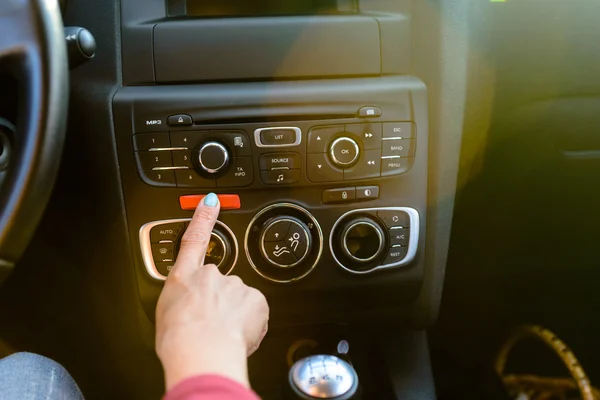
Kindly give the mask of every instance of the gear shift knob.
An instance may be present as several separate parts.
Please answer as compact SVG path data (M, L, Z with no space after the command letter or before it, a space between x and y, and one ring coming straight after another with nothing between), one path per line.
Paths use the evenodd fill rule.
M349 399L356 393L358 386L358 377L353 367L347 362L335 356L329 355L313 355L300 360L295 363L290 370L289 375L289 382L292 388L301 399L328 399L345 400Z

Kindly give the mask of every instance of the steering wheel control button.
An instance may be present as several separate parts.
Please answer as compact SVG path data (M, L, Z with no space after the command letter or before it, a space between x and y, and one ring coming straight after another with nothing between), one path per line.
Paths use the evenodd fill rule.
M345 203L354 201L356 197L356 190L353 186L349 188L344 188L330 189L324 190L322 196L322 200L323 204L338 203Z
M198 156L199 164L203 171L210 174L216 174L223 170L229 164L229 154L227 149L221 144L217 142L211 141L206 143L200 148Z
M352 124L346 125L346 131L354 135L359 138L363 145L364 149L381 149L382 127L381 123L366 123L364 124Z
M343 180L343 170L334 167L325 153L321 153L317 154L307 154L307 175L309 180L316 183L323 182L338 182Z
M294 255L293 250L289 248L283 240L278 242L264 242L264 255L266 260L277 267L288 268L298 263L298 261Z
M252 152L248 136L245 132L241 131L237 131L210 131L210 138L224 143L229 147L235 157L251 156Z
M173 171L165 170L145 170L143 171L139 171L141 177L144 182L152 186L163 187L176 187L176 180L175 175Z
M352 167L344 169L344 180L352 180L372 178L378 178L381 174L381 152L378 148L377 150L366 150L360 160Z
M397 263L401 261L406 257L408 252L408 248L406 247L398 246L394 246L388 250L387 255L383 263L383 265L392 264Z
M183 148L192 149L196 147L199 143L206 141L209 137L209 131L182 131L180 132L170 132L170 139L172 148Z
M290 227L291 222L287 220L279 220L269 226L265 233L265 237L264 238L265 242L281 241L286 238Z
M179 114L177 115L173 115L168 117L167 121L168 125L173 126L189 126L193 124L193 120L192 120L191 116L190 116L186 114Z
M163 241L170 241L175 242L186 228L186 224L182 222L176 222L178 223L173 223L154 226L150 232L150 239L152 243L157 243Z
M220 204L221 210L236 210L241 208L241 203L239 195L235 194L221 194L217 195ZM180 196L179 200L181 209L186 210L194 211L197 207L200 202L206 195L186 195L184 196Z
M217 179L217 187L241 187L250 185L254 181L253 164L252 157L237 157L232 160L229 170L225 174Z
M382 115L382 111L381 108L377 107L366 106L361 108L358 111L358 117L363 118L367 118L378 117Z
M332 161L336 166L341 167L348 167L354 164L358 160L360 153L359 147L355 140L347 137L340 137L333 141L330 147L329 153Z
M195 171L191 170L176 170L175 175L177 187L208 188L212 188L216 187L216 179L208 179L198 175Z
M301 168L301 164L300 155L296 153L271 153L269 154L264 154L259 157L259 166L260 170L285 169L297 169Z
M154 243L151 245L152 249L152 254L155 261L162 262L166 262L173 261L175 257L174 250L175 247L174 242L168 242L166 243Z
M191 159L191 152L187 150L179 150L175 151L172 151L171 154L173 165L173 166L178 167L182 167L193 168L193 165Z
M149 170L158 167L169 167L173 165L171 155L169 151L149 151L147 152L136 152L136 156L138 167L138 169Z
M344 132L345 128L343 124L338 126L318 127L313 128L309 131L308 138L307 153L326 153L333 137L338 134Z
M401 138L406 139L415 137L415 127L413 123L409 122L392 122L390 123L383 123L383 138Z
M146 133L144 134L135 134L133 137L134 150L139 151L146 151L151 149L166 148L170 147L169 133Z
M301 130L296 127L272 127L268 128L260 128L255 131L255 139L257 147L282 147L295 146L301 144Z
M404 246L408 246L410 238L410 229L406 228L391 228L390 231L390 244L393 246L397 245Z
M384 223L388 228L399 227L410 227L410 216L406 212L399 210L378 210L377 215Z
M300 177L300 169L293 169L291 170L280 170L260 171L261 179L265 184L270 185L287 185L295 183L299 181Z
M379 186L364 186L360 187L356 187L356 200L359 201L364 201L378 199L379 197Z
M398 156L394 156L390 157L382 157L381 176L391 176L405 173L410 169L414 161L414 158L402 158Z
M382 153L381 153L383 157L390 156L409 157L413 157L415 152L414 143L414 139L388 139L382 141Z

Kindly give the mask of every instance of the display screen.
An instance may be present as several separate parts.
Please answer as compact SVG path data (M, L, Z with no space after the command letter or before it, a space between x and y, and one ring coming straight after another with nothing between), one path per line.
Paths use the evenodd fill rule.
M187 15L192 16L214 17L225 16L261 16L290 15L330 14L342 12L351 12L356 11L356 4L355 0L254 0L250 1L246 0L186 0L186 7Z

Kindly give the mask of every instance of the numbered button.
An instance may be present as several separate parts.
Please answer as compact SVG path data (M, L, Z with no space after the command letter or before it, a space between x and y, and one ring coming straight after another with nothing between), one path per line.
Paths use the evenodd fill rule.
M147 152L140 152L136 153L136 156L138 165L138 169L146 170L150 170L157 167L167 167L172 166L172 161L170 152L166 151L151 151Z
M153 148L166 148L170 147L169 137L168 133L148 133L144 134L137 134L133 136L133 141L135 151L146 151Z
M198 175L195 171L191 170L177 170L175 172L177 184L178 187L194 187L211 188L216 187L216 181L213 179L208 179Z
M152 186L163 187L175 187L176 185L175 175L174 175L173 171L167 171L139 170L140 176L144 182Z
M191 160L191 152L189 151L182 150L180 151L172 151L172 157L173 165L176 166L180 167L184 166L190 168L194 167L193 166Z
M353 201L356 197L356 192L355 188L351 187L352 188L347 188L329 189L323 191L322 200L323 204L336 203L340 203L349 202Z

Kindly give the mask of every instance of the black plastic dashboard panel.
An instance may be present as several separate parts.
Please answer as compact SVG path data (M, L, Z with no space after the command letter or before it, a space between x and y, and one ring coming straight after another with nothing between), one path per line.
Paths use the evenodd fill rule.
M225 18L162 22L154 28L154 51L156 82L179 82L209 80L262 79L321 76L379 75L381 70L379 27L375 19L367 16L289 16L291 17Z
M118 151L130 232L141 299L149 318L153 318L155 306L162 284L147 274L140 252L139 229L148 222L190 217L193 212L181 210L178 196L211 192L239 194L242 206L240 210L223 211L219 219L229 226L240 242L254 216L266 207L279 203L292 203L309 211L318 221L323 232L323 242L328 243L331 230L337 220L346 212L360 208L391 207L412 207L419 213L420 225L417 251L413 262L406 266L365 275L352 274L337 265L328 246L324 246L320 260L312 272L299 281L289 284L273 283L263 278L252 268L245 255L241 254L232 273L241 277L246 283L263 291L269 300L273 324L327 321L347 322L375 318L374 310L382 312L409 306L419 293L424 273L424 241L426 230L427 170L428 157L427 98L424 83L413 77L376 78L290 82L223 83L198 86L126 87L119 90L113 102ZM293 149L305 160L308 126L364 123L368 121L412 121L416 127L416 145L413 168L402 175L361 179L350 186L379 185L380 198L359 203L322 204L323 190L349 186L349 182L331 183L312 183L306 179L306 171L302 170L301 187L292 186L268 187L256 180L252 186L242 188L208 189L153 187L143 182L138 174L132 139L133 133L177 131L166 126L168 116L183 113L192 116L196 124L209 127L223 125L251 134L255 127L302 126L302 143ZM357 111L364 106L381 107L382 116L368 119L358 118ZM259 156L270 149L260 148L251 140L254 170L259 171Z

